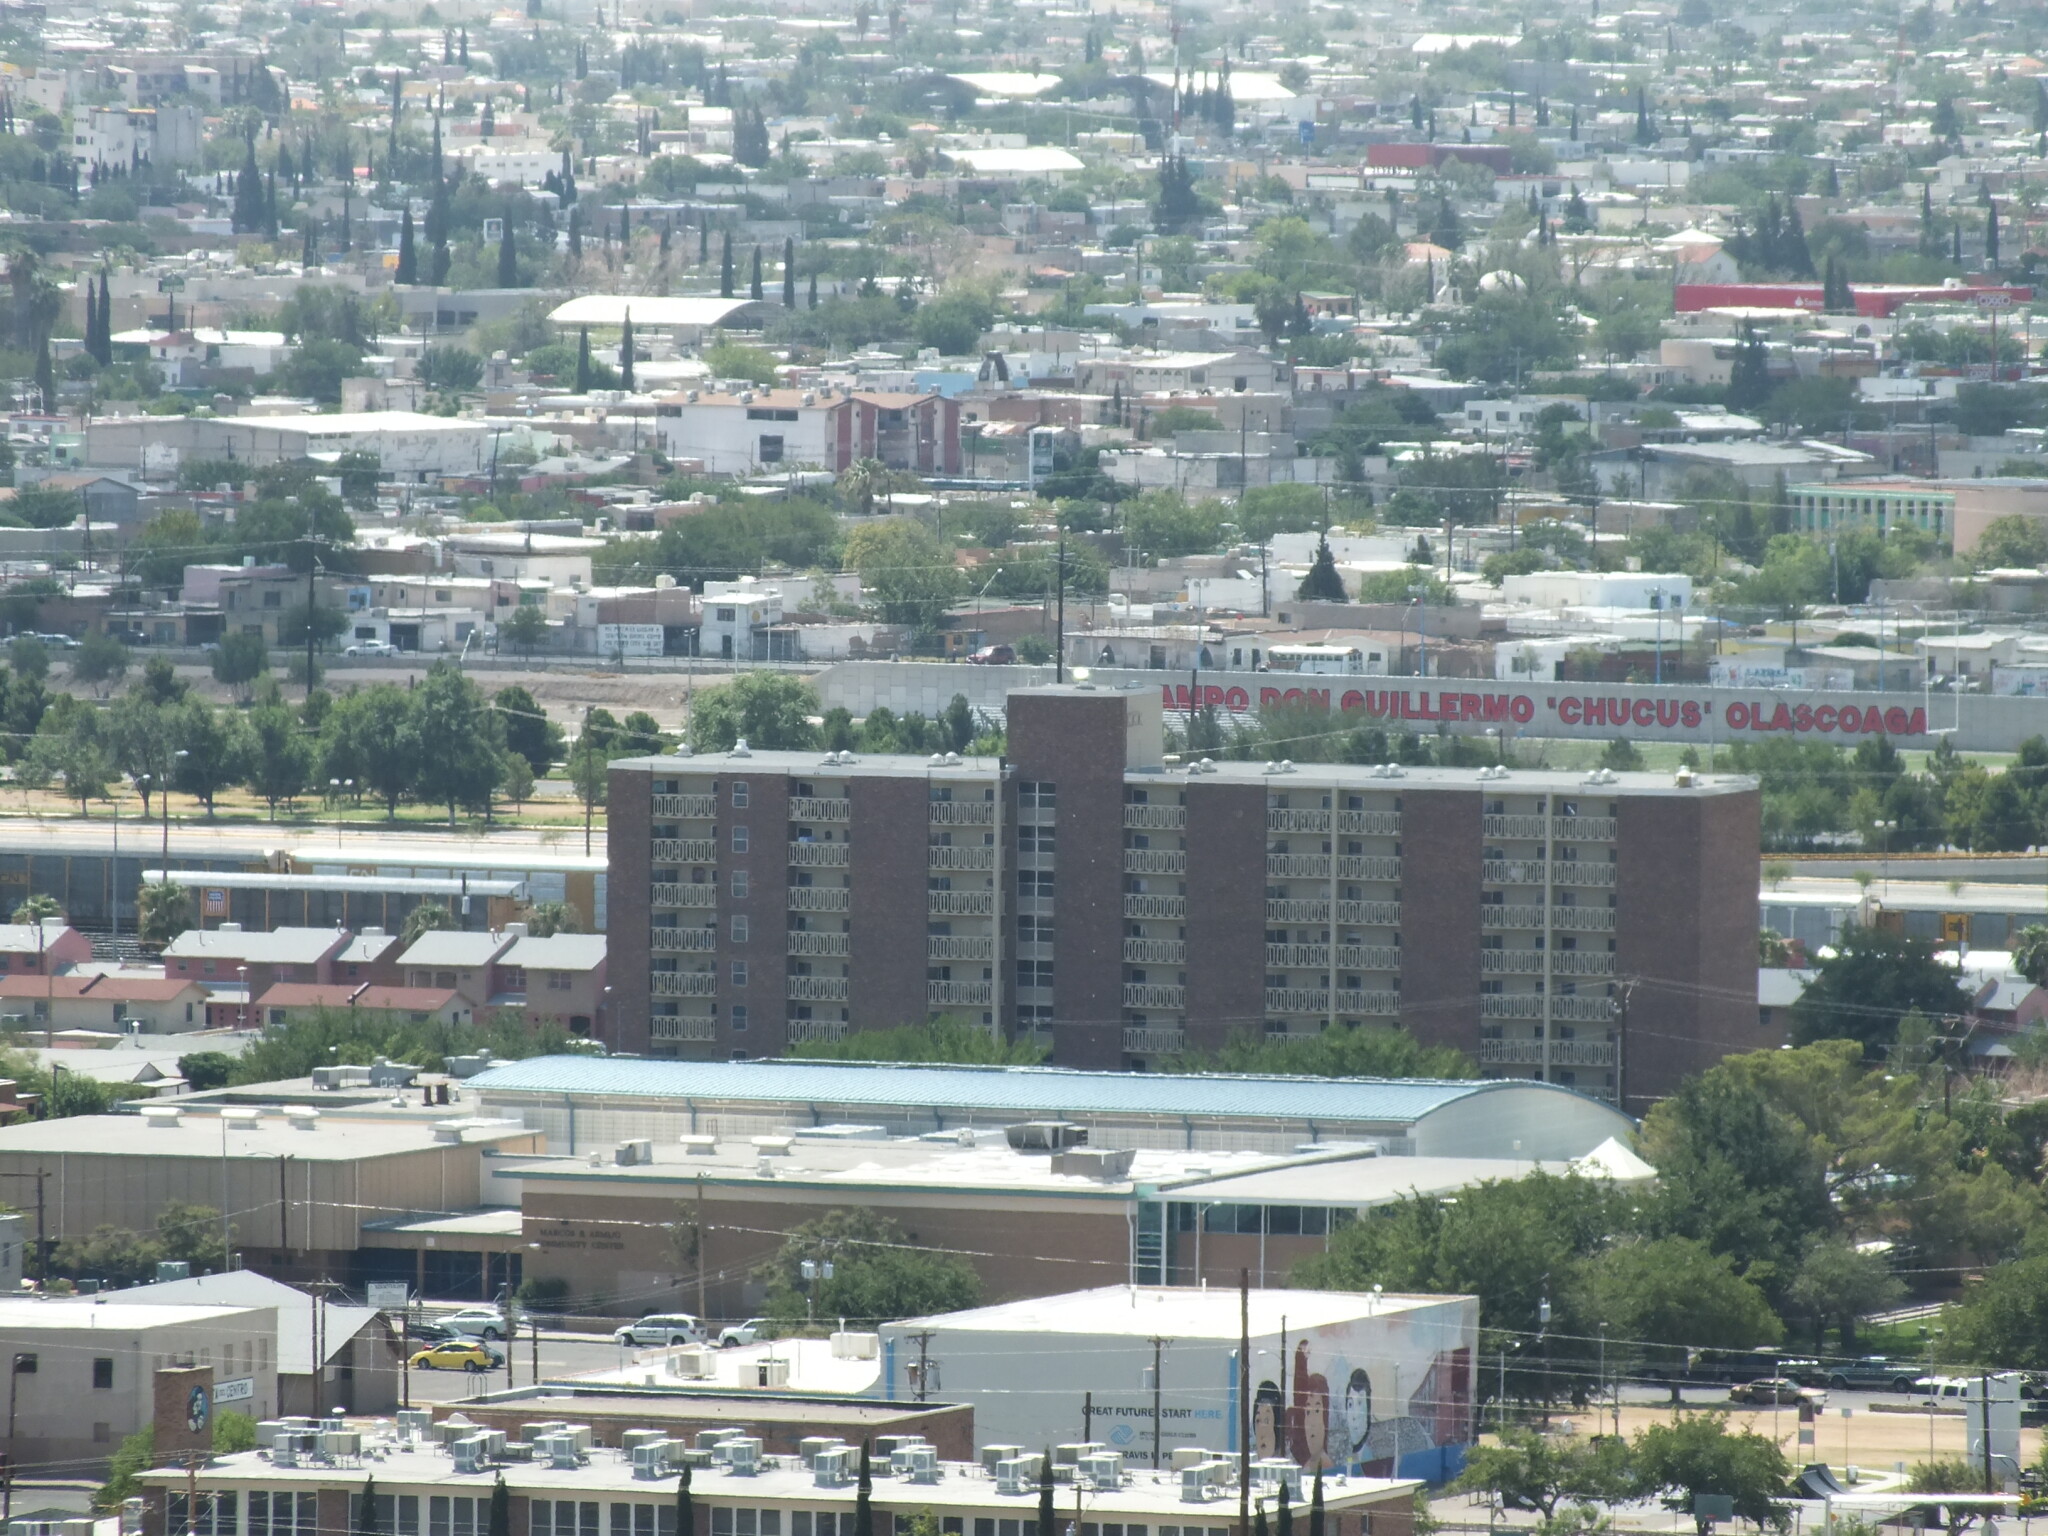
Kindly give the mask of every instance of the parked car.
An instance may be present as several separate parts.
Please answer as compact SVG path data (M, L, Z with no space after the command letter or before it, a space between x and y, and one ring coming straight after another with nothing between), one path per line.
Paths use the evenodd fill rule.
M503 1363L503 1357L498 1351L475 1339L456 1339L435 1344L414 1354L409 1362L413 1368L425 1370L462 1369L474 1373L485 1372Z
M436 1343L456 1339L461 1336L440 1321L424 1317L409 1317L404 1324L404 1336L408 1339L423 1343Z
M742 1323L725 1327L719 1334L718 1343L721 1348L751 1345L769 1327L766 1319L754 1318Z
M1766 1377L1739 1385L1731 1390L1730 1400L1737 1403L1769 1405L1819 1402L1822 1396L1786 1377Z
M992 665L1008 665L1016 663L1016 655L1012 646L1000 644L982 647L969 655L967 659L971 664Z
M1915 1390L1922 1377L1922 1371L1913 1365L1880 1356L1873 1356L1846 1363L1838 1362L1830 1364L1826 1384L1832 1390L1857 1389L1909 1393Z
M396 647L387 642L375 640L361 640L350 643L343 651L346 657L391 657L397 654Z
M504 1314L495 1307L475 1306L442 1315L438 1320L455 1335L480 1337L492 1341L504 1338L509 1330Z
M699 1344L706 1342L704 1329L697 1318L688 1314L652 1314L614 1330L613 1339L622 1346L654 1347Z

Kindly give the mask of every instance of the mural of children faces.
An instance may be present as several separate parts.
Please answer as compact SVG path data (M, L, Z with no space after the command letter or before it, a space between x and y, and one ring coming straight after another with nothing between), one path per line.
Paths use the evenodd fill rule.
M1351 1465L1367 1459L1367 1445L1373 1422L1371 1382L1363 1367L1352 1369L1344 1390L1340 1431L1343 1449L1339 1459L1342 1464Z
M1278 1384L1270 1379L1258 1383L1253 1400L1252 1424L1254 1454L1261 1458L1272 1458L1281 1454L1283 1401Z

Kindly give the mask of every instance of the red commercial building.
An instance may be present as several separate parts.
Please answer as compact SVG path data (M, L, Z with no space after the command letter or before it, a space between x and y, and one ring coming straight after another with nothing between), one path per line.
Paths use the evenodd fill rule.
M1987 309L2012 308L2032 302L2032 287L2004 285L1941 285L1851 284L1850 291L1858 318L1889 318L1903 305L1936 302L1976 304ZM1819 313L1826 307L1822 283L1676 284L1675 311L1682 313L1721 308L1744 308L1802 310Z
M611 1042L620 1051L713 1059L778 1056L803 1043L945 1015L1048 1045L1060 1065L1133 1070L1243 1034L1306 1035L1340 1024L1389 1024L1470 1053L1488 1074L1559 1082L1637 1110L1724 1054L1763 1045L1754 998L1759 798L1754 781L1737 777L1240 763L1165 764L1160 693L1076 685L1022 689L1008 695L1008 755L1001 759L767 752L629 759L613 765L610 795Z

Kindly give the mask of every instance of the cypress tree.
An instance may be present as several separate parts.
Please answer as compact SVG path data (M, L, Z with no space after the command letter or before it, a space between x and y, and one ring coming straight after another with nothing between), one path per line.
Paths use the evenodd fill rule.
M1278 1486L1275 1530L1277 1536L1293 1536L1293 1517L1288 1495L1286 1482L1282 1481Z
M398 284L412 286L417 284L418 278L414 224L409 206L403 211L395 279Z
M1049 1449L1042 1453L1040 1482L1037 1512L1037 1528L1041 1536L1050 1536L1057 1531L1053 1471L1053 1460Z
M817 277L814 271L809 277L808 288L808 309L815 310L818 306L819 298Z
M431 280L433 285L438 287L446 284L452 263L452 256L445 236L435 243L432 254L431 269Z
M264 229L267 237L274 240L278 232L276 183L276 173L274 169L266 176L264 195L265 208L264 217Z
M1987 209L1985 239L1985 260L1988 268L1995 269L1999 263L1999 230L1998 215L1995 201L1988 203Z
M871 1503L872 1480L870 1447L867 1441L862 1442L857 1485L853 1536L874 1536L874 1524Z
M112 332L111 285L110 274L103 270L102 277L99 329L103 354L101 361L105 364L112 364Z
M574 392L578 394L588 394L592 384L592 373L589 330L586 324L580 328Z
M794 237L786 237L783 258L783 296L782 300L785 310L794 310L796 306L796 285Z
M1307 1524L1307 1536L1325 1536L1325 1516L1322 1469L1318 1468L1314 1474L1310 1507Z
M625 311L620 345L619 368L622 389L631 393L635 389L634 370L634 335L629 306Z
M46 414L54 414L57 407L57 389L48 334L39 337L37 359L35 369L35 380L41 399L42 410Z
M236 178L235 199L231 213L231 229L237 234L253 234L261 231L264 221L262 177L257 165L253 134L246 140L244 166Z
M700 222L699 227L700 238L697 262L699 266L708 265L709 257L708 224Z
M1298 586L1297 599L1305 601L1348 602L1348 594L1334 561L1334 556L1325 534L1320 538L1311 566ZM1283 1523L1282 1536L1291 1536Z
M1255 1498L1254 1536L1269 1536L1269 1526L1266 1511L1264 1505L1256 1502Z
M761 248L757 243L753 249L750 291L750 298L757 302L763 299L763 274Z
M568 249L572 260L580 260L582 253L580 210L572 206L569 212L568 241Z
M734 297L734 274L732 254L732 237L729 229L723 233L721 260L720 293L722 297Z
M675 1536L696 1536L691 1485L691 1468L686 1464L681 1473L677 1491Z
M507 206L502 221L502 235L499 249L497 278L499 288L515 288L519 286L518 280L514 226L511 210Z
M511 1536L510 1495L503 1473L499 1472L489 1501L486 1536Z
M316 221L309 215L302 227L302 253L301 258L302 268L309 270L317 265L317 254L315 246L315 235Z

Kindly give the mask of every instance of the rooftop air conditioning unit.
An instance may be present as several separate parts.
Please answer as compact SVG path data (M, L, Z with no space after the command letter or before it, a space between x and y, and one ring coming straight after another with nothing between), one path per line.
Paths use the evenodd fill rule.
M319 1452L322 1459L331 1460L360 1457L362 1448L361 1433L354 1430L323 1430L319 1437Z
M683 1346L668 1357L668 1373L679 1378L704 1379L716 1376L715 1359L712 1352L707 1346Z
M453 1470L458 1473L482 1473L488 1466L487 1441L480 1436L471 1436L452 1443L450 1448L453 1460Z
M765 1357L757 1362L757 1386L761 1388L783 1388L789 1384L790 1362L787 1357Z
M671 1450L675 1443L663 1438L635 1446L632 1453L633 1471L635 1478L650 1479L665 1477L671 1469Z
M709 1451L729 1439L740 1437L744 1432L736 1427L722 1427L698 1431L695 1440L695 1449ZM824 1442L829 1444L838 1442Z
M396 1415L397 1429L402 1437L408 1436L419 1439L427 1438L433 1421L431 1412L423 1409L402 1409Z
M663 1431L645 1428L634 1428L623 1431L620 1437L620 1449L628 1458L632 1457L640 1447L660 1441L667 1437Z
M1019 1495L1035 1491L1036 1480L1032 1475L1034 1468L1030 1459L1019 1457L1002 1460L994 1469L998 1494Z
M630 1139L620 1142L616 1147L614 1161L617 1166L646 1166L653 1162L652 1139Z
M725 1454L729 1469L734 1475L751 1476L760 1470L763 1445L760 1439L742 1436L727 1441L721 1448Z
M282 1435L276 1439L270 1451L272 1466L289 1468L298 1466L298 1459L291 1435Z
M931 1445L907 1447L897 1454L906 1462L901 1473L914 1483L934 1484L940 1481L942 1475L937 1449Z
M820 1487L842 1487L852 1475L857 1455L851 1447L836 1445L828 1449L818 1452L813 1462L814 1484Z
M989 1444L982 1447L980 1453L981 1464L984 1471L992 1475L999 1464L1003 1461L1021 1457L1024 1453L1024 1447L1015 1445Z
M1079 1471L1089 1486L1099 1490L1114 1490L1122 1485L1122 1456L1112 1451L1090 1455L1080 1463Z

